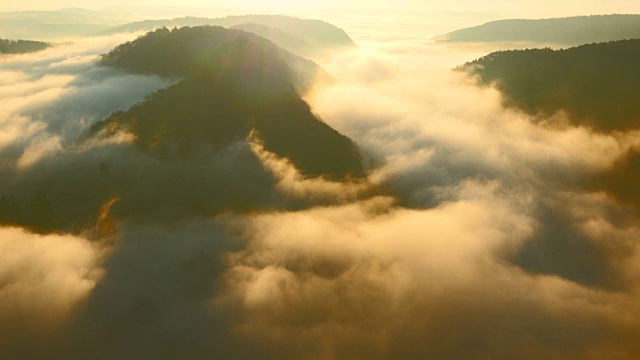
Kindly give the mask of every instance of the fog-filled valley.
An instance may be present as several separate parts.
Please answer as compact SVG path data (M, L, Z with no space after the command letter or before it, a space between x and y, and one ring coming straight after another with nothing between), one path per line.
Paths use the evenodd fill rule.
M528 21L509 22L508 38L454 39L501 18L498 12L381 12L299 11L290 16L229 12L191 13L187 10L144 16L124 6L98 11L80 9L0 13L0 66L0 359L634 359L640 356L640 125L637 39L616 38L614 29L635 30L626 16L603 17L611 33L587 21L571 41L560 40L552 28L540 38L521 38L532 29ZM553 19L561 27L584 18Z

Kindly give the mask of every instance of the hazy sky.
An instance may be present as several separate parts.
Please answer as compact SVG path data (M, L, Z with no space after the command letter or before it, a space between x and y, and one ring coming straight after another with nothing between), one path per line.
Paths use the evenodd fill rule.
M201 0L182 1L172 0L132 0L125 2L121 0L94 1L76 0L25 0L18 3L11 3L6 0L0 1L0 9L4 10L15 9L45 9L49 10L66 7L79 7L97 10L110 5L167 5L209 7L223 7L257 9L266 9L339 8L389 8L429 10L458 10L525 13L538 14L564 15L594 13L639 13L640 6L636 0L560 0L541 0L537 1L521 0L488 0L484 1L470 0L445 1L439 0L405 0L401 1L385 0L327 0L319 1L273 0L268 1L256 0L219 0L215 1Z

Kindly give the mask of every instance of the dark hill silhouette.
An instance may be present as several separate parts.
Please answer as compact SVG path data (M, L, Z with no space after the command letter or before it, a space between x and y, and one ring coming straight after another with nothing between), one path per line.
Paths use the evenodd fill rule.
M600 131L610 131L640 128L640 68L637 64L640 60L640 40L626 40L614 42L585 45L564 50L537 49L495 52L457 68L476 76L481 85L494 85L503 93L504 105L520 109L530 114L546 118L561 110L567 113L570 122L576 125L585 125Z
M435 38L438 41L461 42L527 41L532 42L565 44L570 45L578 45L595 42L603 42L628 39L640 38L640 15L593 15L564 18L542 19L514 19L494 21L477 26L458 30Z
M20 40L0 39L0 54L14 54L29 53L41 51L46 49L51 46L49 43L37 41L27 40Z
M140 21L114 27L101 33L105 35L126 32L149 31L163 27L171 28L188 26L190 27L207 25L214 26L220 26L228 28L239 28L267 38L279 46L294 53L305 56L318 55L329 50L353 47L355 44L345 31L329 23L319 20L310 20L278 15L246 15L242 16L229 16L221 18L209 18L189 17L170 19Z
M119 46L103 57L101 64L120 67L139 73L151 73L184 79L169 88L159 91L126 112L116 113L92 127L92 133L96 134L103 130L110 135L122 130L134 134L139 149L164 158L183 158L205 150L218 149L250 136L254 129L266 149L291 160L294 165L305 174L314 176L323 175L334 179L363 175L358 152L350 139L340 134L314 116L309 107L299 96L295 86L308 77L291 67L309 70L313 63L290 54L258 36L237 30L230 30L219 27L186 27L170 31L164 27L132 42Z

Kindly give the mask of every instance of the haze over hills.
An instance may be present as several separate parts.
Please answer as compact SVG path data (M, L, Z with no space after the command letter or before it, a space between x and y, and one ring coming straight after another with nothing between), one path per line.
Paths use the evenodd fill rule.
M81 36L85 36L106 30L112 27L131 21L131 15L113 12L100 12L77 8L67 8L54 11L24 11L0 12L0 37L9 38L49 41L59 41Z
M533 42L551 44L579 45L588 43L640 38L640 15L624 14L626 15L600 15L545 19L516 19L492 21L478 26L457 30L435 38L436 41L449 42L497 42L501 41L520 42Z
M254 33L270 40L279 46L301 56L315 58L337 51L357 46L345 31L325 21L299 18L280 15L253 15L229 16L217 18L195 17L191 16L171 19L159 19L130 22L140 18L140 14L109 10L95 11L78 8L66 8L55 11L28 11L0 12L0 37L50 41L66 41L89 36L107 36L119 33L132 33L147 32L163 27L201 26L206 25L240 29Z
M465 64L457 69L477 77L480 84L486 86L493 85L502 92L504 105L519 109L546 121L556 112L563 111L572 124L591 127L600 131L614 131L640 128L640 84L637 80L640 75L640 69L637 65L640 60L640 39L585 45L563 50L535 49L495 52L481 58Z
M267 39L268 39L284 49L301 56L309 58L313 58L321 55L323 51L309 41L277 28L269 27L265 25L254 23L245 23L233 26L230 28L241 30L255 34Z
M170 28L188 26L199 26L206 25L238 28L265 37L281 47L302 56L316 56L328 51L346 49L356 45L345 31L329 23L319 20L313 20L277 15L245 15L243 16L229 16L221 18L208 18L188 17L172 19L154 20L148 20L126 24L114 27L102 33L103 35L127 32L150 31L164 26Z

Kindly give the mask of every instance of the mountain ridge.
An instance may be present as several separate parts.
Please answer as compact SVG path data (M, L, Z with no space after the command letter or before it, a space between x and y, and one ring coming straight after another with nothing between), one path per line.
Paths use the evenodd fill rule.
M535 19L509 19L493 21L476 26L457 30L434 38L434 40L442 42L486 42L509 41L522 41L552 44L579 45L588 43L613 41L627 39L640 38L640 15L634 14L612 14L610 15L602 15L580 16L561 18Z

